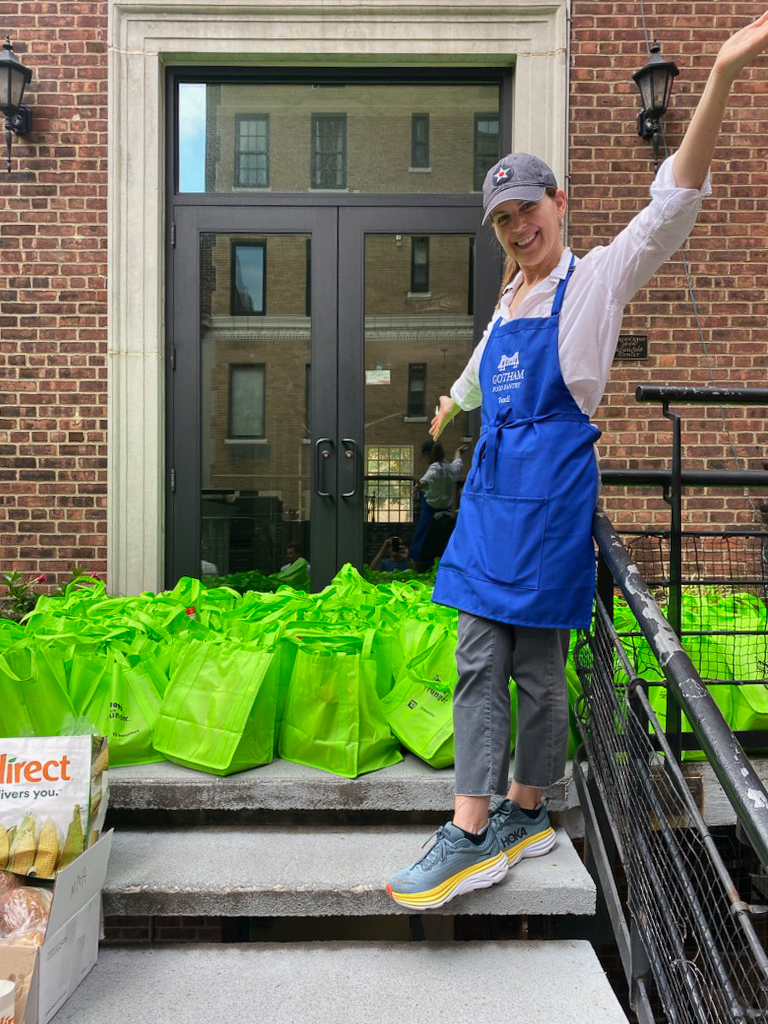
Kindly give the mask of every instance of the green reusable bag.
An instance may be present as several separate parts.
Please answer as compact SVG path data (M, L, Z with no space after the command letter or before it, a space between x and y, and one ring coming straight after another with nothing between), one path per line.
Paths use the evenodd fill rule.
M24 645L8 650L0 658L0 735L8 737L37 736L48 736L73 733L76 729L76 714L66 689L66 676L60 652L55 648L36 648Z
M394 733L405 747L434 768L442 768L454 764L454 739L452 705L453 694L458 678L455 650L457 641L454 633L444 628L431 634L431 643L405 665L393 689L381 702L382 710ZM514 749L516 733L517 695L515 683L510 680L510 707L511 749Z
M191 641L173 670L155 725L154 742L156 749L172 762L217 775L227 775L270 762L273 758L277 677L280 659L274 650L236 642Z
M297 649L284 709L279 745L280 757L349 778L400 762L402 757L398 744L381 710L376 692L376 663L371 654L373 631L367 631L365 637L329 637L327 642L301 643Z
M666 727L667 695L666 680L661 668L644 636L633 637L621 636L622 642L638 676L648 683L648 699L662 729ZM731 671L713 637L705 636L683 636L683 646L698 672L708 678L727 679L732 678ZM701 629L712 628L709 610L704 609L706 618L700 618L700 610L688 599L683 601L681 623L682 629ZM726 721L730 723L732 703L732 686L711 685L706 688L720 709ZM640 632L639 625L625 603L616 601L615 623L619 633ZM703 760L704 754L697 750L687 750L682 753L683 760ZM684 714L682 720L682 730L687 733L693 731ZM616 677L623 684L627 681L624 673L620 670Z
M761 682L741 683L740 680L768 680L768 616L765 605L756 596L746 593L718 595L715 605L715 629L735 632L731 637L716 636L711 638L730 669L730 676L736 682L730 687L731 707L727 719L732 729L739 731L764 730L768 727L768 688ZM752 635L739 635L738 631L746 631Z
M130 664L123 652L115 651L106 660L103 673L98 674L98 666L93 659L76 659L73 663L71 685L80 703L78 711L94 731L108 739L110 767L114 767L156 762L164 759L153 746L152 732L160 705L160 696L151 670L146 663Z
M393 732L404 746L434 768L444 768L454 763L452 704L453 693L458 677L455 654L456 640L444 628L432 635L432 643L404 665L392 690L381 701L381 708Z

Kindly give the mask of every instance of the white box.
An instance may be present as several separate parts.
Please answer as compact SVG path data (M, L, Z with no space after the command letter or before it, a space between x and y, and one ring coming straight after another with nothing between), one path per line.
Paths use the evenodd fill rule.
M16 983L16 1024L46 1024L58 1011L95 964L97 959L101 919L101 892L105 880L111 846L112 834L111 830L71 864L59 872L53 886L53 897L44 943L39 947L0 945L0 976Z

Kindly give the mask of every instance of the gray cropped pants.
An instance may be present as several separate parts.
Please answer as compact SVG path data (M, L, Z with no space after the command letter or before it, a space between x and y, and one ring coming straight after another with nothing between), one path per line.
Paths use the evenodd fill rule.
M459 677L453 701L456 794L468 796L506 794L509 786L510 749L511 737L509 682L511 676L517 684L517 739L515 751L514 778L518 784L544 789L563 776L566 763L569 725L568 691L565 671L570 631L516 626L459 612L457 658Z

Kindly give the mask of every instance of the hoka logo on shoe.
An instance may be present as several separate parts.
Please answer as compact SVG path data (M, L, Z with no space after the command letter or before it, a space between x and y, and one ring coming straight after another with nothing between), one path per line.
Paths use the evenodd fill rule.
M509 367L516 368L519 366L519 351L517 351L510 356L503 354L498 365L498 371L503 371Z
M520 827L512 832L509 837L511 842L516 842L526 837L526 830L524 827Z

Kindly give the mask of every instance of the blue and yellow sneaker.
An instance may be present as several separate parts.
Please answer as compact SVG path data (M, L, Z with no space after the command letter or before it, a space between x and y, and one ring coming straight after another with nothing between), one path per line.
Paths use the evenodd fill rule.
M549 821L546 806L546 800L543 800L536 817L532 818L525 814L515 802L505 799L491 812L489 819L489 828L496 833L501 848L507 858L510 867L524 858L542 856L548 853L555 844L556 834Z
M476 845L466 838L461 829L450 822L436 830L434 844L421 859L394 876L386 886L386 892L398 904L417 910L441 907L454 897L478 888L488 887L503 879L508 869L508 861L501 849L495 832L489 826L482 842Z

